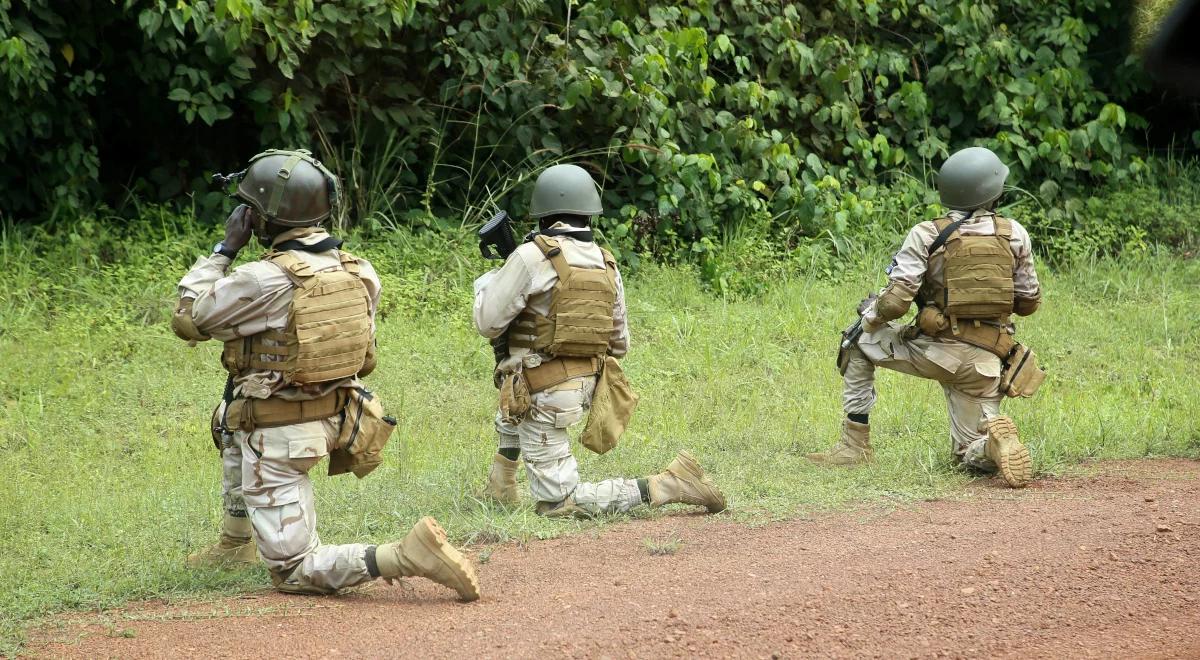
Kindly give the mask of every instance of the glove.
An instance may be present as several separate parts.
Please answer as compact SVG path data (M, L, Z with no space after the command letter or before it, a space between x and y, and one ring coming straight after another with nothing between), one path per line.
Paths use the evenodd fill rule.
M862 316L866 311L875 301L878 297L877 293L870 294L859 303L856 310L858 316Z
M225 249L234 252L240 251L249 241L252 230L252 213L249 206L243 204L236 207L227 220L225 227L225 236L221 242Z

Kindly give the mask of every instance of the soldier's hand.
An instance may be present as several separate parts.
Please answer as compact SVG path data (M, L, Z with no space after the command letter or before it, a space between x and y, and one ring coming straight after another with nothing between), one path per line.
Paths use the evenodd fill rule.
M252 232L252 211L249 206L243 204L236 207L227 220L225 227L225 234L222 244L227 250L238 251L248 243Z
M877 293L870 294L859 303L856 309L858 316L862 316L866 311L875 301L878 297Z

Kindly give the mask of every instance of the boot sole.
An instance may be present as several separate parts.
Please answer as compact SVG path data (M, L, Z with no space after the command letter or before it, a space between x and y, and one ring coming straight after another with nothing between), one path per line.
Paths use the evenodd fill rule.
M997 466L999 474L1011 488L1023 488L1031 482L1033 477L1032 460L1028 449L1020 441L1015 424L1008 417L998 417L988 423L989 442L994 439L996 446L993 456L989 456Z
M446 585L456 590L461 600L468 602L476 600L480 597L478 580L473 566L460 552L449 543L445 532L433 517L425 517L417 525L417 537L431 554L441 557L444 564L454 576L456 584Z
M679 478L699 485L710 494L706 499L716 500L718 504L703 504L709 513L717 513L726 509L726 501L724 495L706 475L699 463L691 453L684 450L679 452L675 460L668 466L667 470Z

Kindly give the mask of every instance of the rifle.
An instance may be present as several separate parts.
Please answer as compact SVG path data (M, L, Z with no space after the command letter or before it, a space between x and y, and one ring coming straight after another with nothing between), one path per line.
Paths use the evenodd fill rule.
M502 209L478 230L480 253L485 259L494 260L506 260L518 247L508 214ZM490 340L496 364L508 357L507 332ZM521 242L529 242L539 233L535 230L528 233Z
M478 232L480 250L483 257L490 260L506 260L517 247L515 236L507 213L501 210L482 226Z
M862 325L863 321L861 315L856 321L842 332L836 359L836 365L839 372L843 372L845 365L849 358L848 351L851 347L855 346L863 333Z

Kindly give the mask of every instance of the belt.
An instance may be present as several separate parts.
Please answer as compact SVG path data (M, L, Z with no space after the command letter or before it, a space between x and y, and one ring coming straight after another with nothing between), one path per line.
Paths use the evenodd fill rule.
M1015 341L1007 326L995 321L968 319L958 319L952 327L937 333L936 337L956 340L985 349L1003 359L1007 356L1014 346Z
M249 433L257 428L272 428L326 419L341 412L349 399L344 389L340 388L330 393L316 399L301 401L289 401L275 398L263 399L236 399L229 404L227 410L227 424Z
M543 363L537 367L523 369L523 374L531 393L539 392L576 377L595 375L599 373L601 364L599 358L589 357L559 357Z

